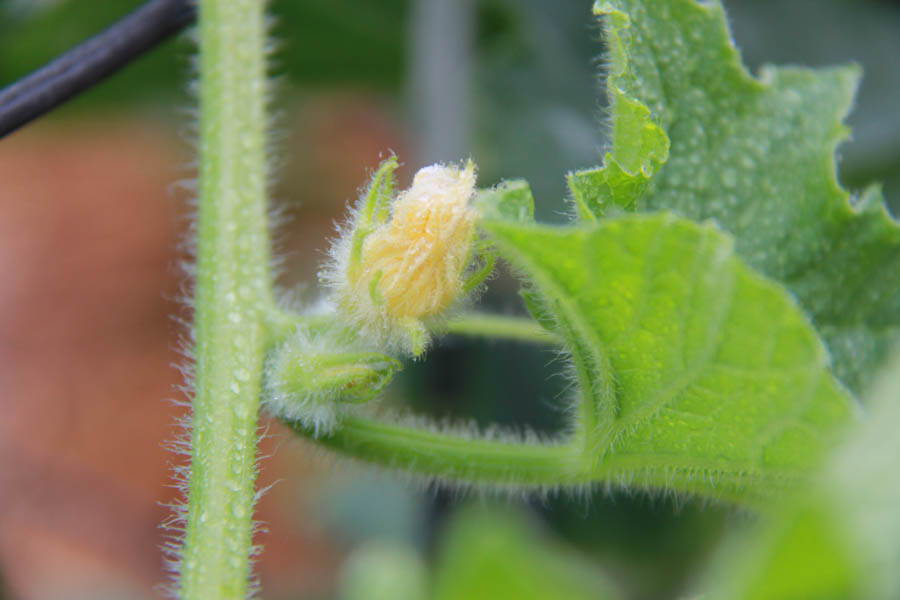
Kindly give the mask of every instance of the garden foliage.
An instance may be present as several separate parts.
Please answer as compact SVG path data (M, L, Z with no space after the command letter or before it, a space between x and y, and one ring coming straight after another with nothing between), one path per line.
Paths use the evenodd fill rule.
M602 0L595 5L608 44L607 85L611 144L601 167L569 174L573 219L568 226L535 224L531 196L525 182L511 182L479 194L480 229L523 278L523 299L536 321L563 341L579 385L568 438L544 445L503 439L471 440L455 456L471 463L450 468L429 462L424 453L442 454L454 433L404 430L402 445L376 439L401 432L364 430L362 418L320 441L354 456L452 480L525 485L605 484L680 491L757 506L767 515L767 525L749 541L735 541L732 562L711 573L709 585L723 597L889 597L896 592L890 574L897 563L896 536L879 529L879 521L895 532L900 491L888 482L899 452L891 446L888 423L896 423L896 390L889 382L878 387L872 409L885 419L872 423L862 414L856 395L869 389L895 335L900 309L900 271L894 268L900 252L900 229L887 213L877 186L851 197L837 182L834 152L849 131L841 123L850 108L860 72L854 65L819 70L766 66L757 77L746 71L730 38L723 9L717 2ZM857 431L845 448L834 450L847 431Z
M682 493L758 508L764 526L736 541L703 584L722 598L895 597L900 557L895 427L899 420L896 381L872 385L900 325L900 231L874 187L852 197L836 180L835 148L848 134L842 121L850 107L860 70L852 65L819 70L766 67L755 77L742 66L719 2L688 0L598 0L593 10L602 23L607 51L610 144L601 167L569 173L572 222L561 226L536 223L528 184L518 180L472 194L474 168L431 167L427 179L463 179L448 205L437 187L393 194L393 157L380 168L336 245L338 261L323 270L332 294L329 312L286 314L263 302L247 306L264 314L254 343L267 351L263 401L269 410L316 443L348 456L439 481L494 490L579 489L596 485ZM370 401L397 371L397 358L421 356L432 334L452 327L437 313L451 308L465 322L466 299L492 264L495 252L522 278L522 299L536 323L512 324L527 339L561 342L578 385L567 407L570 425L556 438L481 432L369 411ZM441 229L441 215L454 215L462 225ZM468 597L448 583L441 598ZM405 238L416 251L409 257L397 252ZM427 282L442 282L438 294Z

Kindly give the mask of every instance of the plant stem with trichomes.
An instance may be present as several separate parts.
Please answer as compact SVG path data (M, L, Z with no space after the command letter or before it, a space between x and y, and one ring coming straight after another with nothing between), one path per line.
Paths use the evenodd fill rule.
M185 599L246 598L250 573L258 410L264 354L268 336L264 318L272 305L269 244L267 227L265 153L265 36L263 0L199 0L199 186L193 344L196 363L186 530L180 558L179 596Z

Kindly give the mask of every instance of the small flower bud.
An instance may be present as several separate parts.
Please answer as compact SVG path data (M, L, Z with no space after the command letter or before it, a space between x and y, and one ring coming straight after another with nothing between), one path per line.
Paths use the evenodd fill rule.
M329 433L340 421L342 415L351 405L369 402L388 384L401 365L397 360L380 353L363 351L354 345L347 335L338 335L328 332L314 334L307 331L299 331L294 337L290 338L274 351L268 362L266 375L265 406L276 416L283 419L300 422L317 436L322 433Z
M356 211L352 226L333 247L333 262L322 277L331 287L336 306L363 335L415 355L421 354L429 338L422 320L438 316L452 306L471 287L466 280L466 270L471 260L478 212L469 205L475 190L475 170L471 160L464 169L438 165L426 167L417 172L410 188L402 193L390 204L388 179L397 162L391 158L376 174L369 190Z

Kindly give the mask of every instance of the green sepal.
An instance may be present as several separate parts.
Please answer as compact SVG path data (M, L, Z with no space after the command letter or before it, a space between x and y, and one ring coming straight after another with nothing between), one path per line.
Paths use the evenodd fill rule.
M481 261L481 266L477 267L467 275L462 287L462 292L465 296L470 293L486 281L493 271L496 260L496 254L490 244L480 242L476 242L475 247L476 258Z
M404 333L406 338L406 343L410 353L414 357L419 357L425 352L430 338L429 334L424 324L420 320L410 317L406 317L401 321L400 326Z
M359 263L365 238L379 225L385 222L390 217L390 206L393 198L394 172L400 165L396 156L392 156L382 162L373 175L368 188L357 209L356 216L353 226L349 266L352 271Z

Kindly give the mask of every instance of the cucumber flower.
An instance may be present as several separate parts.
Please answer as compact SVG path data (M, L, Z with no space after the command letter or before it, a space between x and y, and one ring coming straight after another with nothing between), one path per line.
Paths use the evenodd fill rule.
M410 188L392 197L392 175L398 163L393 157L383 163L376 172L369 188L351 215L350 221L332 247L330 262L320 276L329 288L337 310L360 335L388 349L417 356L423 352L429 339L425 323L439 318L486 278L493 265L493 256L481 254L484 265L475 272L470 267L476 250L480 250L474 227L479 213L470 205L475 192L475 166L470 160L465 167L434 165L418 170Z

